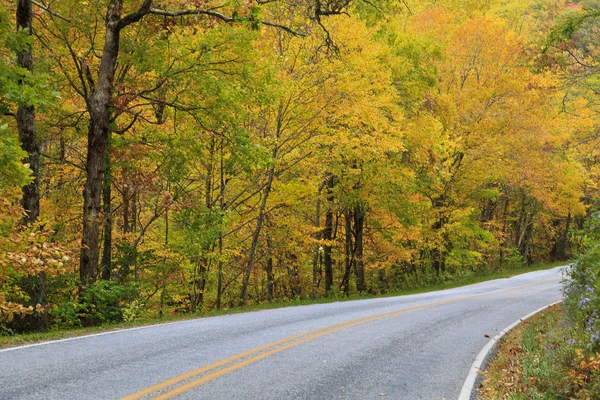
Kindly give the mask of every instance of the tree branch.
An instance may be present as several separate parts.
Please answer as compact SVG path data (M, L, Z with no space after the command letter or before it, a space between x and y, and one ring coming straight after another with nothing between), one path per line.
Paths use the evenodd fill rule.
M242 19L234 18L213 10L195 10L191 9L171 11L153 8L149 8L149 14L159 15L167 17L175 17L193 15L207 15L228 23L240 22L245 21ZM267 21L259 21L260 24L271 27L283 30L295 36L304 37L306 34L294 30L287 26L280 24Z
M175 17L193 15L206 15L214 17L221 20L225 22L236 22L236 19L230 17L218 12L211 10L190 9L182 10L171 11L154 8L150 8L147 14L159 15L169 17Z
M134 12L123 17L119 22L119 29L122 29L128 26L141 20L145 16L150 13L152 2L152 0L144 0L144 2L137 11Z
M62 16L58 13L54 11L52 11L49 7L34 0L32 0L31 3L42 9L50 14L63 20L70 23L71 21L68 19Z

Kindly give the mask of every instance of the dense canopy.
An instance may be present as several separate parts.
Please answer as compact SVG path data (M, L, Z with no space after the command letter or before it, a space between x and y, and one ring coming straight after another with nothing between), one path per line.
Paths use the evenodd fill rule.
M445 282L540 261L568 259L598 198L599 159L598 1L527 0L451 1L350 0L342 1L294 0L220 2L211 0L66 0L57 2L1 0L0 27L0 334L194 312L273 301L364 293L379 294Z

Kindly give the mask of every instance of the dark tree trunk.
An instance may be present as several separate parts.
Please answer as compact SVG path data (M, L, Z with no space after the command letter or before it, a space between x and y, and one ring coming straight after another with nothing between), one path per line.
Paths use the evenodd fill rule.
M267 237L267 258L265 266L265 270L267 277L267 299L270 303L274 297L274 280L273 265L273 261L271 245L271 240Z
M331 292L333 285L332 249L331 242L333 239L333 199L334 201L333 193L333 189L335 182L332 174L327 180L327 198L328 204L323 232L323 238L326 242L323 247L324 249L324 257L325 287L326 295Z
M89 285L96 280L98 270L99 250L100 201L105 167L105 158L110 130L110 108L112 97L113 83L120 43L120 16L122 8L121 2L113 0L109 6L106 19L106 34L97 81L87 100L87 106L90 117L88 129L88 138L86 168L86 180L84 188L84 201L82 241L80 257L80 279L82 285Z
M523 210L521 218L520 225L519 236L517 244L518 249L523 258L527 263L531 263L531 259L530 248L533 231L534 218L536 211L535 204L530 204L531 210L527 214L525 205L523 205Z
M527 264L531 264L532 262L532 258L530 252L531 243L533 230L533 221L531 221L527 226L524 239L521 246L521 253Z
M432 224L431 229L439 238L440 243L435 245L430 254L431 258L431 264L434 270L438 275L445 270L445 260L447 252L447 245L443 234L439 233L447 222L447 219L444 215L444 210L438 211L446 206L447 206L446 196L443 194L432 200L432 205L437 214L435 222Z
M196 265L195 278L193 282L193 297L191 303L191 311L195 312L197 308L203 304L204 299L204 295L206 284L206 268L204 265L205 260L199 260L198 264Z
M363 249L364 245L363 243L364 221L365 217L364 212L359 206L356 206L354 212L354 220L355 242L354 257L357 282L356 283L358 292L362 292L366 291L365 277L364 272Z
M508 248L510 236L505 234L507 229L508 223L507 219L508 213L509 197L504 195L503 203L502 222L502 226L501 231L503 236L505 236L504 240L500 247L499 254L499 261L500 267L504 262L504 249Z
M40 150L36 134L35 117L35 107L31 105L19 104L16 114L16 118L19 140L22 148L27 154L23 162L28 164L32 172L32 182L22 188L23 194L20 203L25 213L19 224L27 225L35 222L39 216L40 210L40 178ZM21 31L26 31L28 35L32 35L32 5L31 0L18 0L16 12L16 30ZM45 307L47 302L46 274L42 272L36 276L32 277L33 283L32 301L33 305L39 304ZM17 53L17 64L31 73L33 68L32 46L28 45L25 49ZM48 325L48 315L45 311L41 313L35 313L31 320L31 328L38 331L46 329Z
M222 260L223 248L223 234L220 232L218 244L219 251L218 270L217 289L216 308L219 309L221 308L222 299L223 283L223 264Z
M320 256L320 250L321 246L319 242L321 240L322 234L320 227L320 219L321 215L320 208L321 205L320 196L321 191L324 185L321 184L317 193L316 205L315 212L315 220L314 224L317 231L314 237L317 242L315 246L313 254L312 269L312 298L316 297L317 292L318 280L318 268Z
M137 232L138 214L138 206L137 208L138 200L138 196L137 187L134 187L133 193L131 195L131 208L129 226L129 232Z
M221 224L219 235L218 244L219 251L218 266L217 293L216 304L216 308L219 309L221 308L223 285L223 228ZM225 193L226 185L224 174L223 155L223 141L221 141L220 148L220 181L219 204L221 212L223 212L225 207L224 202L224 197Z
M438 245L431 250L431 263L434 270L438 275L445 270L445 260L446 254L445 250L445 246L443 243ZM432 226L433 232L438 232L444 225L445 221L440 217Z
M351 211L346 211L345 216L345 266L342 284L342 288L345 295L348 296L350 289L350 278L352 270L353 260L353 253L352 224L353 216Z
M35 118L35 108L30 105L20 104L17 110L16 119L21 146L27 153L27 157L22 161L29 164L33 178L32 182L23 188L23 196L21 200L21 204L25 212L24 216L21 223L25 225L36 221L39 215L40 210L39 205L40 194L39 185L39 161L40 157L39 152L39 146L36 135ZM32 5L31 0L17 0L16 20L17 30L26 30L30 36L32 33ZM17 53L17 64L21 67L31 72L33 71L32 47L29 45L23 50Z
M130 225L129 221L130 215L130 192L129 188L127 184L124 185L122 196L123 198L122 211L123 227L123 233L130 233Z
M247 294L247 290L252 269L254 265L255 257L261 230L265 218L267 202L269 196L271 192L273 181L275 177L275 162L277 158L279 150L279 146L275 144L272 151L271 158L272 163L267 172L267 181L262 194L262 199L259 210L259 214L257 218L255 228L252 237L252 241L248 260L244 274L240 295L240 304L245 306ZM275 132L275 137L279 138L281 135L283 127L284 109L282 104L280 104L277 117Z
M556 240L553 247L552 256L553 259L558 261L567 260L569 256L569 232L572 218L570 212L569 212L566 219L565 226L564 230L560 231Z
M245 270L240 295L240 305L245 305L247 296L247 290L251 273L253 268L260 235L266 212L267 201L270 194L275 173L274 168L274 164L269 168L268 173L267 182L262 194L262 200L260 205L259 212L256 222L255 228L253 233L251 246ZM273 161L277 154L277 147L275 147L273 151Z
M110 150L110 136L106 155L105 156L105 172L102 195L103 199L103 215L104 219L103 234L104 238L103 243L103 250L101 263L102 269L101 276L102 280L110 280L111 276L112 262L111 258L112 254L112 230L113 226L112 219L111 196L112 184Z

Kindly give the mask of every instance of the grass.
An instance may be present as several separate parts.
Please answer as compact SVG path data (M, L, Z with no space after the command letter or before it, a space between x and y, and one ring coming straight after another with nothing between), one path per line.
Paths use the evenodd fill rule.
M11 336L0 336L0 348L5 348L28 344L61 339L142 326L201 318L206 317L293 306L327 303L342 301L399 296L429 292L448 289L496 279L506 278L524 273L547 269L567 264L565 262L557 262L553 263L540 263L504 271L473 275L463 279L406 290L387 293L382 295L362 294L340 297L303 298L286 301L280 301L256 304L243 307L216 309L200 314L186 314L174 316L166 315L161 319L142 318L132 322L113 323L99 326L72 329L54 330L46 332L29 333Z
M568 399L591 400L600 398L600 354L590 354L583 348L579 348L572 338L577 336L566 320L562 305L556 305L525 321L505 336L498 347L497 353L484 374L483 386L479 390L481 400L503 399L526 400L533 399L557 400Z

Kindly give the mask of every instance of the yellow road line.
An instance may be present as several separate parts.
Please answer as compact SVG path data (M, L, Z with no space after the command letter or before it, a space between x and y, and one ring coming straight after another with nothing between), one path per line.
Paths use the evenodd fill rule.
M189 379L208 371L218 368L235 361L278 345L297 339L334 327L345 325L369 317L364 317L353 320L346 321L336 324L320 328L289 337L248 350L197 369L192 370L180 375L174 377L122 398L121 400L136 400L155 392Z
M282 339L229 357L197 369L192 370L122 398L122 400L137 400L210 371L223 367L161 394L152 398L157 400L170 399L194 388L258 361L271 355L322 336L367 323L382 319L415 311L485 296L507 292L554 281L561 278L553 278L546 280L522 285L515 287L461 297L413 307L355 319L327 326ZM230 362L235 364L227 366Z

